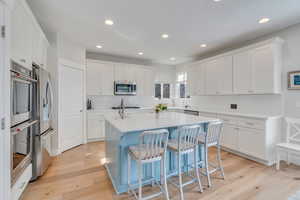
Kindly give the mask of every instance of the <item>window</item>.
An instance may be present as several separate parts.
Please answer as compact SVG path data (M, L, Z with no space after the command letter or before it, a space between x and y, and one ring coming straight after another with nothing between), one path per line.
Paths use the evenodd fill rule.
M171 84L169 83L156 83L155 86L155 98L162 99L160 98L169 99L171 96Z
M186 98L187 96L186 92L187 80L187 73L185 72L179 72L178 74L177 72L176 87L176 97L181 98Z
M163 98L170 98L170 84L163 84Z
M161 84L155 84L155 98L157 98L161 99Z

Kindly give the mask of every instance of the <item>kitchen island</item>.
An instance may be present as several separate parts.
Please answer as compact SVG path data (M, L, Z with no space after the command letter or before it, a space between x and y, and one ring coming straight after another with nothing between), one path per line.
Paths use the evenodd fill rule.
M174 137L173 131L179 127L198 124L202 126L204 131L206 128L208 123L218 119L197 116L181 113L164 111L158 114L154 112L140 112L127 114L123 120L119 115L113 114L105 115L106 158L106 162L105 166L114 187L115 191L119 194L127 191L127 161L128 147L139 143L139 136L143 131L147 130L168 129L170 138ZM166 164L167 170L167 174L171 175L176 171L175 156L172 152L167 152ZM130 178L132 182L137 182L137 169L136 164L133 160L131 167L132 173ZM143 167L143 172L144 179L151 177L151 165L146 163ZM192 162L191 156L185 156L183 159L183 168L187 170L187 163L191 164ZM159 181L160 168L159 163L155 163L155 176ZM199 146L199 150L198 159L202 160L202 147Z

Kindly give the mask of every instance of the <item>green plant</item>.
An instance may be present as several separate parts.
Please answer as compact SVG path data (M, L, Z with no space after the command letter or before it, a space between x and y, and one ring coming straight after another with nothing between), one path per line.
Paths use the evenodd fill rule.
M158 112L165 110L167 110L167 105L165 104L159 104L155 106L155 111Z

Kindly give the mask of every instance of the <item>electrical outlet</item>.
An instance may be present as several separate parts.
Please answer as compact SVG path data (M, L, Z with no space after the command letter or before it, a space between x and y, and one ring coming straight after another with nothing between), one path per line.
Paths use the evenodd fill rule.
M237 109L237 104L230 104L230 108L233 109Z

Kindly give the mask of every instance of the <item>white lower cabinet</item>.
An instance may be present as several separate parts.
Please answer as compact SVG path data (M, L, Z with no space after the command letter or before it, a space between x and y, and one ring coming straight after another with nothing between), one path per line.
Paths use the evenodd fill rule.
M11 200L19 200L22 194L29 182L32 177L32 164L30 164L25 170L23 173L12 187L11 192Z
M258 130L247 128L238 128L239 138L238 136L239 150L240 152L248 155L253 156L260 159L265 160L266 158L265 138L265 134L263 130Z
M96 141L100 141L105 139L105 121L102 114L100 114L88 113L87 130L87 138L88 142Z
M223 128L223 132L221 138L221 145L227 148L234 150L238 150L239 148L239 140L238 135L239 133L237 128L233 126L225 124L224 124Z
M280 137L281 123L281 118L279 117L261 118L261 119L245 117L241 116L233 116L217 114L217 118L221 119L224 123L223 128L221 139L221 144L224 149L241 155L267 165L272 165L275 161L275 155L274 148L276 143L278 143Z

